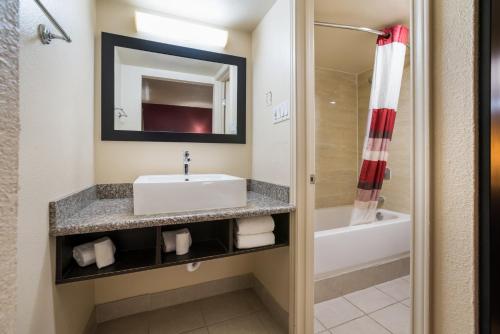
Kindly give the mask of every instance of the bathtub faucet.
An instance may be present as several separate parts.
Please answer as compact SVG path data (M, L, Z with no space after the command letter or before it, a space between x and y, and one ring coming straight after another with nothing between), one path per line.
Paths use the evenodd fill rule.
M382 207L385 202L385 197L383 196L379 196L377 202L378 202L377 205L378 208Z

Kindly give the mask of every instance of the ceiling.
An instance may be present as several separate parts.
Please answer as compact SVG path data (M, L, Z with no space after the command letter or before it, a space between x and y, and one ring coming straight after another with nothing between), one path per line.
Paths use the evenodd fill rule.
M119 61L121 64L158 69L207 76L213 77L218 73L225 64L175 56L132 49L117 47L116 49L119 57Z
M373 68L376 35L367 33L334 28L315 27L315 56L316 66L333 69L350 73L360 73ZM410 10L410 0L315 0L315 20L380 29L399 23L409 26Z
M252 31L273 5L276 0L113 0L116 2L127 4L135 7L167 14L231 29L247 31Z

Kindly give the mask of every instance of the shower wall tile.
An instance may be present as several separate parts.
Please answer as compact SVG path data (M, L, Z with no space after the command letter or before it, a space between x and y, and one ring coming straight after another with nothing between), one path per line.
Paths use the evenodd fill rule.
M317 178L316 187L316 207L318 208L352 204L354 199L357 180L357 161L358 157L357 148L357 84L356 75L325 69L317 68L316 73L316 174ZM335 104L329 103L335 100Z
M408 65L404 68L402 84L393 136L389 151L388 166L392 172L392 179L384 182L381 194L386 199L384 208L406 213L410 213L411 159L411 138L412 134L411 113L412 109L411 102L411 93L410 66ZM371 85L368 81L372 74L371 70L358 75L358 112L359 116L358 129L358 164L361 160L362 148L365 135Z

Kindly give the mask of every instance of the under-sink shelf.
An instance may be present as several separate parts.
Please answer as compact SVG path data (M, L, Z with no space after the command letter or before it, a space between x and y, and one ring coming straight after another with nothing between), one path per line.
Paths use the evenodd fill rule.
M116 230L108 232L90 233L60 236L56 237L56 284L60 284L109 276L125 274L134 272L215 259L288 246L289 242L289 229L290 213L273 214L275 222L275 235L276 241L274 245L244 249L236 249L233 244L233 219L143 228L139 229ZM113 265L99 269L95 264L85 267L78 266L72 255L72 250L74 246L97 239L106 235L111 238L116 247L115 261ZM166 253L162 252L162 232L168 230L177 230L185 227L189 228L193 242L188 254L178 256L174 252Z

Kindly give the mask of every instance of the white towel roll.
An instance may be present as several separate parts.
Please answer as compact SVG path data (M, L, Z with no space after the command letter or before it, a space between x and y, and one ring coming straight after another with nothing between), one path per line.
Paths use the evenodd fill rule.
M176 234L176 255L183 255L188 254L191 243L191 238L189 232L182 232Z
M187 228L171 231L166 231L162 232L163 244L163 248L164 252L171 252L176 251L176 235L180 233L188 233L189 235L189 245L190 247L192 243L192 239L189 231Z
M94 243L92 242L87 242L89 243L82 244L73 248L73 257L79 266L84 267L92 264L95 263L95 258Z
M275 244L275 235L271 231L266 233L257 234L249 235L235 235L235 246L239 249L245 249L264 246L271 245Z
M274 220L272 216L259 216L261 217L256 217L240 218L236 220L236 226L235 224L236 233L240 235L247 235L265 233L274 231L275 225Z
M96 263L96 257L94 247L94 243L102 241L106 239L106 237L104 237L93 241L82 244L73 248L73 257L79 266L84 267ZM117 250L113 244L113 246L113 253Z
M115 262L114 253L115 248L113 242L107 237L106 237L94 243L94 248L96 259L96 264L99 269L110 265Z

